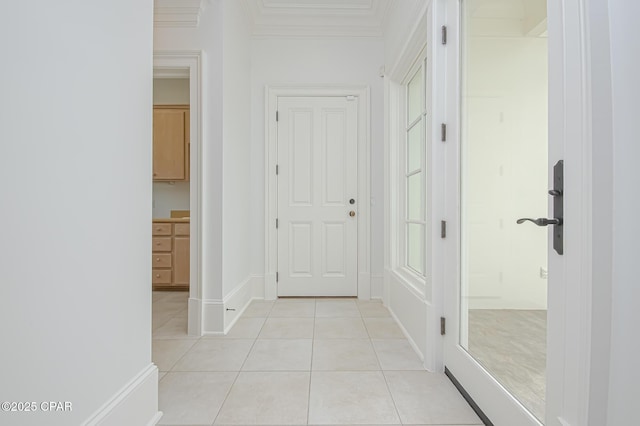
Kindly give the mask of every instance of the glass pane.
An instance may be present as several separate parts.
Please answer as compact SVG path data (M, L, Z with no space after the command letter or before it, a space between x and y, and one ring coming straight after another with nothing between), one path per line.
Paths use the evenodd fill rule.
M407 178L407 220L423 220L423 205L422 201L423 195L423 191L422 172L415 173Z
M424 106L423 97L424 89L421 69L418 71L409 82L407 90L408 105L407 108L407 124L414 122L422 113Z
M524 9L509 1L463 0L462 55L461 198L461 293L460 344L540 421L544 421L545 393L547 281L547 230L530 224L516 225L516 219L524 217L547 217L548 202L547 117L547 75L546 0L531 0Z
M407 172L409 173L422 168L422 157L423 153L422 148L424 144L423 141L422 123L417 123L414 127L410 129L407 135Z
M424 254L423 250L424 244L424 225L420 224L415 224L409 223L407 226L407 251L406 255L407 261L407 266L412 269L420 275L424 275Z

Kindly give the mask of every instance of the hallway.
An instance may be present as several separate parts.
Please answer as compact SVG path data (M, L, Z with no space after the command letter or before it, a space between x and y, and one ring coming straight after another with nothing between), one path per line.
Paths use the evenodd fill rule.
M364 302L353 299L280 299L276 301L253 301L226 337L189 338L186 334L187 293L153 292L153 360L160 370L159 409L164 413L159 425L302 425L341 424L479 425L483 424L445 376L424 371L421 362L387 310L377 301Z

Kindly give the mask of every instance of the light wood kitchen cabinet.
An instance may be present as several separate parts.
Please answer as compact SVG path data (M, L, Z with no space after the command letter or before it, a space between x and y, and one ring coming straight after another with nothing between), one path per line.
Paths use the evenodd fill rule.
M189 107L177 105L154 106L153 115L153 181L189 181L189 154L190 150Z
M189 289L190 259L190 236L189 238L190 225L187 220L181 220L170 220L166 222L155 220L152 225L152 284L154 290L163 289Z

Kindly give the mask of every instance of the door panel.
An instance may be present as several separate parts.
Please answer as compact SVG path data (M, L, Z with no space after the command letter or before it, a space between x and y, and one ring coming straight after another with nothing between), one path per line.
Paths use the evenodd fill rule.
M321 140L324 145L323 149L322 164L323 205L340 205L344 202L346 190L346 167L347 161L346 157L347 153L346 134L346 111L342 110L332 111L323 110L322 113L322 130L327 133L321 136Z
M290 196L290 205L304 205L308 206L312 204L313 182L313 130L313 111L306 108L294 108L290 112L289 132L284 134L291 135L294 142L282 148L289 152L289 161L291 172L289 179L290 188L289 192Z
M290 229L289 234L290 238L289 247L290 264L289 276L294 277L312 277L312 254L313 250L312 223L290 223Z
M549 205L547 112L548 74L547 63L546 0L530 0L526 8L510 0L460 0L460 72L460 137L452 167L458 174L449 181L449 193L456 194L455 205L459 206L459 236L453 276L447 291L454 304L449 305L447 316L454 324L446 328L445 365L495 425L538 425L545 420L547 277L551 229L541 228L529 222L517 224L517 219L546 217Z
M357 202L352 205L348 200L357 198L357 103L342 97L283 97L278 99L279 120L278 125L278 276L278 296L357 296Z
M347 235L344 223L322 223L322 241L323 245L322 258L322 277L342 277L346 276L345 263L346 239Z

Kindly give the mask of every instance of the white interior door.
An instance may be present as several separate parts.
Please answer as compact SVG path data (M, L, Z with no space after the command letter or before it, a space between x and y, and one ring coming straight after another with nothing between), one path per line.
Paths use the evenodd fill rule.
M357 101L349 97L278 97L277 146L278 169L277 184L278 191L277 214L278 267L277 280L278 296L357 296L357 223L358 219L357 180Z

